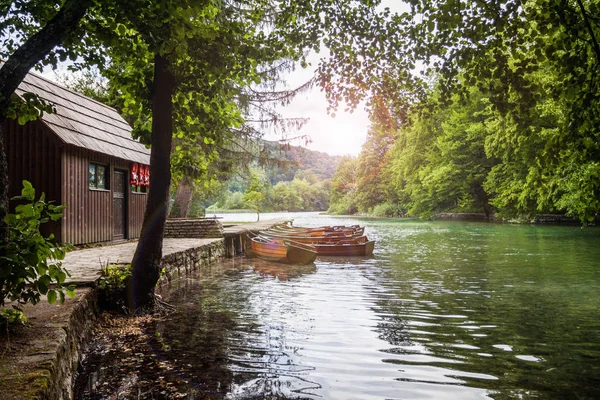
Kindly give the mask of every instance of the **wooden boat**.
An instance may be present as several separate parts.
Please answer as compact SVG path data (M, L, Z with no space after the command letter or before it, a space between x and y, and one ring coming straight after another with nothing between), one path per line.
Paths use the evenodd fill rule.
M329 243L333 241L349 240L353 240L357 241L361 243L368 241L367 236L340 235L330 236L314 236L297 234L289 233L283 233L273 230L269 229L267 230L261 231L261 235L276 238L283 239L287 239L306 244Z
M364 227L357 225L343 226L345 225L333 226L309 227L304 227L294 226L287 224L281 224L274 227L274 229L287 230L296 232L317 233L345 232L353 232L357 231L362 230L364 231Z
M373 254L375 241L368 240L366 236L362 236L355 238L329 238L305 236L290 236L285 238L273 236L267 231L263 231L260 236L265 239L282 240L292 240L296 242L313 245L319 256L369 256Z
M287 225L280 225L267 229L271 232L282 234L312 236L362 236L364 233L364 227L353 226L349 227L327 227L311 228L291 227Z
M313 245L295 242L291 240L260 236L250 237L252 252L258 257L264 260L292 264L307 264L313 262L318 254Z
M369 240L362 242L352 239L348 240L331 241L323 243L316 243L314 246L319 256L372 256L374 249L375 241Z

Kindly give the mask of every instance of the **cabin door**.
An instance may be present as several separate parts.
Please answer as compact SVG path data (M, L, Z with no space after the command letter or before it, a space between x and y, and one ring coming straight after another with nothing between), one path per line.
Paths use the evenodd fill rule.
M127 177L127 171L115 170L114 174L113 197L114 228L114 240L125 239L126 237L126 218L127 214L126 199L126 190L127 186L125 180Z

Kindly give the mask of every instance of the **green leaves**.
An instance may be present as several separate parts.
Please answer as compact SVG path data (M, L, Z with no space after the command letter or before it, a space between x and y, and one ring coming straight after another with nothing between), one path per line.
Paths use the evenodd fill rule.
M600 82L597 78L600 61L600 25L591 10L599 10L598 0L575 2L548 0L521 2L506 0L498 2L410 1L411 13L393 18L396 35L405 39L398 59L391 62L393 74L381 78L386 99L400 99L407 107L398 107L395 100L373 107L374 121L383 124L390 119L386 109L398 112L391 118L401 129L386 169L391 170L398 200L417 214L427 215L438 210L467 210L493 206L504 216L529 216L541 212L566 213L578 217L584 224L598 216L600 184L596 164L600 158ZM370 201L380 202L376 183L365 182L352 199L368 209ZM404 78L403 69L420 63L426 66L420 73L422 80ZM361 170L367 170L371 149L361 154ZM344 53L344 47L333 39L328 41ZM323 74L331 73L329 66L322 66ZM339 92L333 94L334 105L339 99ZM387 179L384 175L379 179L384 186Z
M123 36L127 35L130 31L124 24L118 23L115 29L115 31L118 35Z
M35 198L35 189L34 189L32 184L28 181L24 180L23 183L23 187L21 197L22 200L26 200L32 202Z
M0 249L0 284L0 306L4 305L4 301L8 299L21 304L30 303L35 304L39 302L41 295L47 295L48 302L52 304L56 302L58 297L63 303L65 291L70 296L74 296L74 288L63 285L70 274L61 266L61 260L65 257L66 249L52 242L52 237L44 238L40 232L40 226L51 220L58 220L62 215L63 206L56 206L45 201L44 193L35 201L35 190L29 181L23 181L23 187L21 195L12 199L26 203L16 206L14 214L8 214L5 219L10 231L9 242Z
M21 97L13 95L6 113L6 118L17 120L20 125L24 125L30 121L34 121L42 117L44 113L52 114L56 112L54 105L42 99L38 95L31 93L25 93Z
M57 298L57 292L54 290L49 290L47 294L48 303L50 304L54 304L56 302Z

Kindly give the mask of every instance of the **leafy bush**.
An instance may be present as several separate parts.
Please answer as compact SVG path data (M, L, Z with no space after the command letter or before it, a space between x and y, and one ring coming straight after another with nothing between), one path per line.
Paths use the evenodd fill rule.
M12 325L10 324L15 324L19 323L24 325L28 320L23 311L16 308L12 309L5 308L0 310L0 326L7 324Z
M61 219L64 206L57 206L45 201L45 196L43 192L39 200L35 201L35 190L30 182L23 181L22 195L11 199L23 202L15 208L15 213L7 215L4 220L9 229L9 239L8 243L0 247L0 307L4 306L6 299L18 303L12 307L17 311L2 310L0 316L4 321L15 320L17 315L23 315L20 307L27 303L37 304L40 300L41 295L47 295L47 300L51 305L58 299L63 303L66 295L73 298L75 294L73 287L63 285L69 274L62 266L62 261L69 247L62 247L53 242L54 236L44 237L40 232L41 224Z
M128 302L127 292L129 279L132 275L132 269L131 264L109 264L102 267L101 276L97 284L98 290L98 295L100 307L106 310L121 311L127 310Z
M358 213L358 208L355 203L355 199L349 193L341 199L336 202L331 202L329 208L327 212L328 214L341 215L352 215Z
M386 202L378 205L373 208L372 215L379 217L400 217L405 216L406 212L399 204L390 203Z
M192 201L188 217L193 218L198 218L205 217L205 210L202 201L198 200L192 200Z

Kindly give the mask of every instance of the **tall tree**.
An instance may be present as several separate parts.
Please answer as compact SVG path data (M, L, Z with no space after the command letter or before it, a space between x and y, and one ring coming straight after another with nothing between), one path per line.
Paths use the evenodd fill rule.
M356 203L356 197L358 168L358 163L357 158L349 156L343 156L339 163L336 171L332 179L331 187L330 204L328 212L336 214L352 214L358 211Z
M241 87L262 82L261 72L281 60L289 59L303 62L306 50L317 50L324 39L335 56L321 65L322 85L329 95L346 96L352 102L367 93L368 83L377 81L377 76L384 73L388 64L384 59L388 54L398 54L399 49L393 41L386 45L373 29L390 29L389 12L379 13L375 11L376 2L364 0L302 2L292 1L288 2L249 0L233 2L196 2L180 0L172 2L156 2L143 9L136 4L127 4L126 9L116 4L113 21L107 17L107 27L112 24L121 37L111 47L112 66L108 72L112 80L119 81L127 113L135 117L134 129L147 142L156 135L166 135L168 130L154 131L157 116L147 111L167 99L157 99L159 79L173 79L172 91L161 91L161 96L169 96L172 103L174 134L180 140L221 142L228 127L240 127L244 119L235 100ZM151 193L144 222L143 233L134 258L133 291L132 308L151 307L160 262L163 224L166 213L169 193L163 180L171 180L166 171L170 165L171 148L165 139L160 147L152 147L152 160L156 160L155 153L161 153L161 163L166 161L167 165L151 166ZM362 57L369 62L370 74L364 74L366 81L349 91L349 85L355 85L349 71L360 71L368 65L349 66L350 59L358 57L355 52L367 48L374 39L383 45ZM152 73L146 65L164 58L166 69L164 74ZM348 46L348 27L357 27L352 32L356 46ZM155 223L156 229L146 227Z
M495 158L488 158L485 149L485 140L489 133L487 125L496 114L491 111L489 101L476 88L472 88L470 94L464 103L456 95L452 104L445 108L439 109L423 118L417 114L415 118L423 119L403 132L403 140L399 141L395 153L396 160L392 168L396 173L399 191L409 197L404 197L411 214L429 216L437 212L484 212L488 218L491 212L488 193L484 189L484 182L495 162Z
M394 142L396 134L392 126L387 127L377 124L370 127L365 144L363 146L357 162L359 166L358 170L356 194L356 202L361 212L370 212L375 206L384 202L387 200L389 183L386 178L385 167L388 163L389 151Z
M252 80L251 64L238 52L228 51L228 46L240 43L248 21L229 21L224 10L209 2L157 2L146 8L148 2L141 1L124 6L120 4L114 6L114 20L107 20L106 29L116 24L119 35L110 49L112 64L105 72L118 87L124 100L125 112L135 119L135 133L144 141L151 144L151 183L140 241L133 258L133 271L131 309L142 311L154 305L154 289L159 277L164 227L168 208L171 179L171 156L173 137L180 139L185 137L190 141L216 141L224 127L239 125L241 120L240 114L231 103L236 88L231 83L237 76ZM245 43L250 51L252 43Z
M540 155L544 165L537 175L521 181L530 193L537 192L537 197L545 200L558 211L563 210L586 221L597 215L600 203L596 194L600 189L600 129L600 82L597 78L600 67L599 25L597 16L599 7L598 0L549 0L533 1L499 0L490 2L445 0L441 1L419 0L410 3L412 12L404 14L407 22L402 32L409 38L412 56L423 60L430 69L439 73L443 100L449 100L454 93L468 94L468 88L474 85L487 95L495 108L515 129L506 131L505 137L508 142L517 143L524 138L538 137L542 142L525 140L521 144L537 142L538 147L528 149L534 152L543 149ZM531 121L550 98L565 117L555 119L560 123L551 137L544 137L544 127L530 125ZM517 207L516 212L532 209ZM514 180L512 187L516 188L520 185ZM556 151L545 151L553 145Z
M257 222L260 218L260 212L262 209L264 201L266 197L263 192L266 185L265 184L266 177L261 175L256 171L252 171L249 184L246 190L243 195L243 201L252 209L256 212L257 216Z

